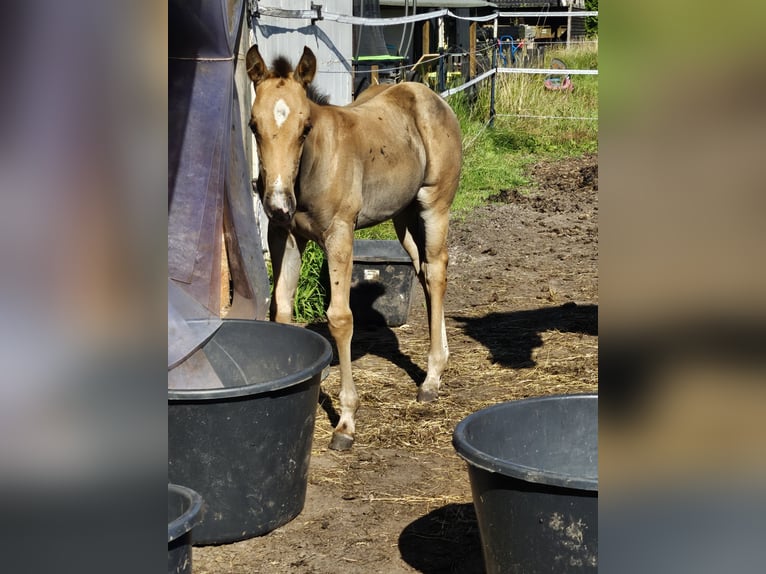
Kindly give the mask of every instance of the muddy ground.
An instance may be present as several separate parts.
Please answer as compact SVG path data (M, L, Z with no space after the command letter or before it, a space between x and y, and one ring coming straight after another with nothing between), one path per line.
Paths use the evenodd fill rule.
M407 324L400 327L367 329L357 325L353 342L354 370L361 401L354 450L340 453L327 449L332 429L328 412L338 405L339 377L336 364L321 387L331 402L318 407L305 508L297 518L267 535L234 544L193 548L194 571L198 574L243 573L430 573L483 573L481 547L465 462L457 456L451 443L454 426L471 412L498 402L532 396L597 391L598 232L597 155L533 165L528 174L532 183L528 188L499 190L492 203L452 222L449 237L450 268L446 307L447 331L451 354L439 399L431 404L416 403L416 383L423 380L428 345L423 296L416 287Z

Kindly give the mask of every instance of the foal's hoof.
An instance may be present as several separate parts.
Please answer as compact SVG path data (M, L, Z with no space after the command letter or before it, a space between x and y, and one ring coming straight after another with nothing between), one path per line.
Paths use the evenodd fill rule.
M338 432L334 432L330 443L329 448L333 450L342 451L350 450L353 446L354 438L346 434Z
M417 402L430 402L435 401L438 397L438 389L429 388L425 388L421 387L418 392L417 397Z

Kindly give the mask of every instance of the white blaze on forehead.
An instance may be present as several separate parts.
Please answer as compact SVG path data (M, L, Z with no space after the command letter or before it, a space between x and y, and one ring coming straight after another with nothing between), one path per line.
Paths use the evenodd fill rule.
M279 129L286 120L290 113L290 108L284 100L280 98L276 103L273 111L276 124Z

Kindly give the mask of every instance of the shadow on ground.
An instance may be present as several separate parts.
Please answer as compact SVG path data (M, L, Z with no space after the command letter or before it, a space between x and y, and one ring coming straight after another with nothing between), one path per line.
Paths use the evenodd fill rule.
M364 284L351 289L350 298L354 315L354 332L351 344L352 361L371 353L384 359L404 370L417 387L425 380L426 372L407 355L402 352L396 334L387 324L386 317L372 306L376 300L384 294L384 286L377 284ZM331 397L320 388L319 403L327 415L332 427L337 425L340 417ZM332 366L338 365L337 347L326 322L318 322L307 325L307 328L323 336L331 343L333 350Z
M555 331L598 335L598 305L578 305L570 301L560 306L510 312L494 313L479 317L467 317L453 316L452 319L461 324L465 333L489 350L493 361L504 366L515 368L522 368L536 366L532 354L535 348L541 347L543 343L541 333L548 331Z
M413 362L412 358L401 351L398 338L394 332L387 324L384 315L372 307L375 301L384 294L384 286L375 284L364 284L351 289L350 295L354 314L354 332L351 345L352 362L368 354L372 354L387 360L405 371L416 385L420 385L425 379L426 373L420 366ZM334 356L331 365L338 365L337 347L326 322L318 322L307 325L307 328L327 338L332 343Z
M409 524L401 533L398 544L402 559L415 569L425 574L483 574L484 570L480 536L473 504L450 504L433 511Z

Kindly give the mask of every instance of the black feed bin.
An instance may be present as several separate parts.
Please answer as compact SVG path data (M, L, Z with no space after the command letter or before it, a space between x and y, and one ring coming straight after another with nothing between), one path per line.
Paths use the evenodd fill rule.
M407 322L410 306L412 285L415 273L410 257L397 240L353 240L353 263L350 296L350 305L355 321L367 324L383 324L389 326L400 326Z
M300 327L261 321L227 320L189 361L194 363L187 372L208 374L209 381L204 388L169 388L168 423L168 471L171 482L183 484L199 492L204 500L204 517L194 533L194 542L201 544L228 543L264 534L290 521L302 511L305 500L311 446L322 370L329 365L333 353L328 341L316 333Z
M202 499L198 493L180 485L168 484L168 574L192 574L192 530L202 519L201 513Z
M506 402L473 413L458 424L453 434L453 444L459 455L467 461L473 499L481 536L486 570L489 574L519 574L589 572L596 573L598 569L598 536L597 513L598 490L597 395L561 395Z

